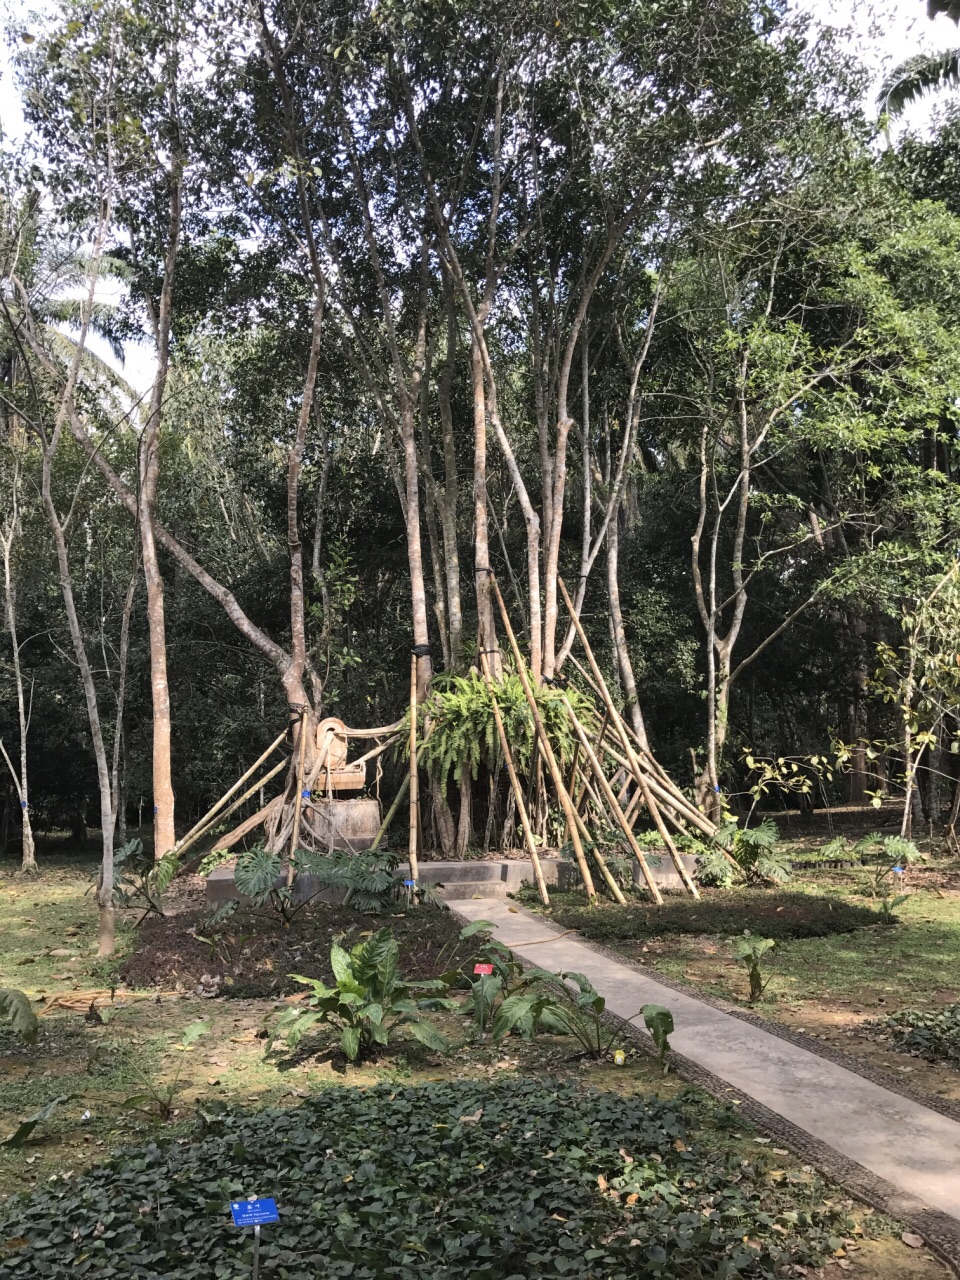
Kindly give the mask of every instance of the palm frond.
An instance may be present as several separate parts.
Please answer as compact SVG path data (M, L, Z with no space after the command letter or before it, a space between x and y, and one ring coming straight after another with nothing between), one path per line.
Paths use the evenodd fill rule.
M960 0L928 0L928 16L932 19L941 14L944 14L960 26Z
M880 110L894 116L900 115L906 106L922 97L926 93L960 84L960 48L932 54L918 54L908 59L893 69L882 85L877 101ZM960 0L956 0L957 10L960 14Z

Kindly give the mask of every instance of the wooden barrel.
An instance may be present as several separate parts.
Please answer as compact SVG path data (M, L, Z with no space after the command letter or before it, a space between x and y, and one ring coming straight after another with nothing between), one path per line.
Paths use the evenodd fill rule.
M379 803L375 798L362 797L346 799L318 799L310 803L310 824L312 840L318 850L331 849L357 852L370 848L380 828L382 817Z

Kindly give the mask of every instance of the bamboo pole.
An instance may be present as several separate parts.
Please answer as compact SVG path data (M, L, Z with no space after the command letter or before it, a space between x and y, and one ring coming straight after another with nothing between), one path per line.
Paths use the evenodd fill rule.
M646 884L656 904L660 906L663 902L662 895L653 878L643 853L605 775L584 728L565 693L562 697L570 719L601 792L611 813L615 818L640 866Z
M692 804L654 756L640 745L639 740L630 726L623 722L625 730L637 745L638 750L653 777L648 778L652 788L661 800L683 814L685 819L711 837L716 833L717 827ZM590 674L571 652L570 660L596 694L602 698L601 690ZM630 768L629 763L613 752L609 752L625 767ZM681 823L677 822L678 829L682 829ZM610 751L605 741L604 749Z
M410 878L413 882L411 897L412 903L416 903L416 884L418 877L417 837L418 833L419 791L417 745L416 735L417 731L417 655L413 653L411 661L410 698L410 737L409 741L410 755L409 790L410 805L409 810L409 831L408 854Z
M306 739L308 726L306 709L301 713L298 762L296 780L296 791L293 824L292 828L286 880L287 886L292 885L295 873L294 858L299 839L303 794Z
M389 827L408 791L410 780L409 770L404 777L393 801L370 848L372 850L378 848L381 841ZM425 748L425 743L420 743L417 759L419 764Z
M244 773L197 823L177 843L171 851L178 856L188 843L195 843L194 836L203 829L207 829L212 818L218 813L220 809L254 772L259 768L286 737L289 730L285 729L264 752L252 766Z
M213 819L201 830L195 829L189 839L185 837L180 843L177 850L178 857L205 835L209 832L215 821L222 820L232 813L258 790L287 766L287 760L281 760L274 768L245 792L224 811Z
M646 777L651 791L660 799L677 828L682 831L684 822L696 827L711 840L716 835L716 826L685 799L669 794L653 777ZM632 775L636 778L636 773L628 761L605 739L602 745L605 752L616 762L630 770Z
M624 723L614 703L592 651L581 623L562 578L558 578L558 583L572 621L583 646L593 675L609 712L611 720L618 732L627 758L644 795L644 800L673 861L682 882L694 898L699 898L699 893L675 846L642 770L638 759L634 754Z
M481 671L489 694L503 754L520 819L524 837L533 868L539 892L544 905L549 907L549 896L540 861L529 822L528 815L505 728L495 694L486 653L480 652Z
M621 905L626 905L626 900L609 869L603 856L597 847L592 834L587 827L585 822L578 810L574 808L571 813L582 841L591 846L592 855L603 878L615 900ZM604 818L604 809L590 786L589 780L585 780L589 793L594 801L598 816ZM542 743L538 741L538 747L545 760Z
M495 575L489 570L490 578L513 654L518 674L534 723L536 733L564 814L570 824L570 834L577 862L588 897L592 903L596 898L596 891L577 828L572 803L566 791L555 756L541 720L535 698L530 685L525 666Z

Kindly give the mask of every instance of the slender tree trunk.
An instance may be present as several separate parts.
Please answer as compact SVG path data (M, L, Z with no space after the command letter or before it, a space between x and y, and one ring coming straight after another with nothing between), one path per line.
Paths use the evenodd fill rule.
M625 706L632 727L644 750L650 750L639 701L635 677L626 637L620 597L618 568L619 552L619 512L613 514L608 527L606 545L608 590L613 641Z
M164 400L170 360L174 275L179 252L182 220L182 156L176 155L169 175L171 186L164 271L158 309L154 319L154 333L157 349L157 370L152 391L149 413L140 438L138 510L138 521L147 604L153 720L152 741L154 831L154 856L159 859L176 844L171 745L171 713L166 650L164 590L157 550L154 523L160 465L160 438Z
M488 524L488 503L486 481L486 408L482 362L476 341L471 344L471 365L474 417L474 528L475 568L479 647L488 657L493 678L499 680L501 671L493 609L493 603L489 572L490 562Z
M114 873L113 860L114 838L114 818L110 771L103 736L95 683L76 609L66 537L52 497L52 463L55 444L44 449L42 481L42 499L53 536L58 560L58 576L74 652L84 693L98 780L102 842L101 872L97 892L99 911L99 956L112 954L114 947Z
M111 787L114 827L121 844L126 841L126 829L125 816L122 811L122 792L120 780L121 761L123 754L124 720L130 625L137 584L139 577L139 565L131 576L126 595L122 614L118 656L118 678L116 698L116 712L111 769Z
M463 643L463 629L457 525L459 481L451 400L451 385L454 371L457 338L456 317L452 295L447 301L448 313L447 350L438 383L438 402L443 440L444 476L443 497L440 509L446 589L451 665L455 670L461 663Z
M35 846L29 808L28 736L30 716L25 694L16 617L16 598L12 572L12 551L19 527L19 463L15 462L12 509L7 527L0 535L0 549L3 561L6 623L10 638L12 662L17 701L19 732L19 774L3 750L17 791L20 808L22 844L21 871L28 874L36 872Z

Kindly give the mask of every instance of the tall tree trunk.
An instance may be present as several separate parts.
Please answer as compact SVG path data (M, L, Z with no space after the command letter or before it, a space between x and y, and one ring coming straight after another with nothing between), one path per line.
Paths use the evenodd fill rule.
M488 656L493 678L499 681L501 672L493 608L493 602L489 571L490 565L486 471L487 450L486 441L486 408L482 361L477 344L474 340L471 345L471 374L474 416L474 485L473 490L476 599L478 611L478 641L480 650Z
M170 360L174 275L179 251L182 219L182 157L176 155L170 174L171 186L163 280L154 325L157 354L157 368L152 391L149 413L140 438L138 510L138 521L146 595L151 677L154 840L154 857L161 857L176 844L171 748L171 713L166 648L164 590L155 537L154 521L160 466L160 437L164 399Z
M126 842L126 826L120 777L121 763L123 757L124 717L129 647L130 624L139 574L138 565L131 576L126 595L122 614L119 644L115 726L111 767L111 788L115 830L121 844Z
M99 908L99 956L106 956L114 951L114 871L113 860L114 838L114 818L110 771L102 731L96 688L75 603L68 551L63 526L56 510L52 493L52 463L57 441L54 437L54 443L45 447L42 474L42 500L55 543L58 565L58 576L75 657L83 688L98 780L102 842L101 872L97 890L97 900Z
M626 639L620 596L618 564L619 556L619 512L615 512L608 525L606 545L607 567L607 580L613 641L625 706L632 727L644 749L649 751L649 746L637 691L635 676Z
M444 475L443 496L440 510L447 603L447 615L452 668L457 669L461 662L463 642L463 628L457 522L459 480L456 453L456 445L451 402L451 387L455 363L457 344L456 314L452 294L447 299L448 318L447 345L444 362L438 381L438 402L443 440Z
M6 751L0 744L17 791L21 815L21 832L22 838L21 871L28 874L36 871L35 846L29 808L28 737L30 710L25 695L16 617L16 596L12 573L12 556L14 543L19 530L19 458L14 463L12 507L8 524L0 534L0 550L3 560L6 626L10 637L12 663L17 701L19 734L19 773L15 768Z

